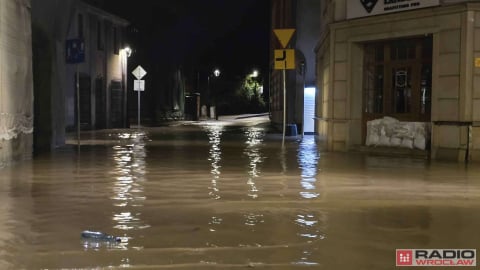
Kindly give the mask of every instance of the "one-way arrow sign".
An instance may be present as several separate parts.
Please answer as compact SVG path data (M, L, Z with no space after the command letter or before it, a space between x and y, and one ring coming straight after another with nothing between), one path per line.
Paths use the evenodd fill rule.
M147 73L140 65L132 71L132 74L138 79L136 80L141 80Z

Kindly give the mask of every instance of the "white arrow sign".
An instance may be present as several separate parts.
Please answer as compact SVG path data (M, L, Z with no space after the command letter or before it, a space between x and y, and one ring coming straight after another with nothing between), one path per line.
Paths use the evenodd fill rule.
M132 71L132 74L138 79L136 80L141 80L147 73L140 65Z

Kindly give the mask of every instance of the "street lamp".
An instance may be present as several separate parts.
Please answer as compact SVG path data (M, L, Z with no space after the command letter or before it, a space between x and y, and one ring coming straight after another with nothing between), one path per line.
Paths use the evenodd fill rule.
M213 73L215 76L215 77L219 77L221 72L220 71L218 68L216 69L215 69Z
M128 126L128 120L127 105L127 101L128 93L127 95L128 87L128 72L127 74L128 66L128 59L131 55L132 53L132 49L128 46L125 47L125 48L121 50L121 55L124 57L121 57L122 65L122 76L124 80L124 85L125 89L124 92L123 117L123 122L124 120L123 126L126 127Z
M132 53L132 51L130 47L128 46L123 49L127 57L130 57Z
M217 108L217 104L216 91L213 91L214 97L214 104L213 108L210 108L210 115L211 117L213 113L215 115L215 119L218 120ZM209 74L207 78L207 88L208 92L207 96L209 96L210 92L210 80L211 74ZM213 75L217 78L220 76L221 72L217 67L213 72Z
M254 85L253 87L254 87L253 91L254 91L255 98L258 98L258 90L257 79L256 79L259 75L259 73L257 69L254 69L252 73L249 75L252 80Z

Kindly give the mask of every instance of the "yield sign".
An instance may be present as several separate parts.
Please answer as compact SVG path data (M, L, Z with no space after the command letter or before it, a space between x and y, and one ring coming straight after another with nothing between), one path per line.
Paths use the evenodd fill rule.
M141 80L147 73L140 65L132 71L132 74L138 79L136 80Z
M287 29L275 29L273 30L276 36L280 42L283 48L287 48L286 47L288 44L295 31L295 29L291 28Z

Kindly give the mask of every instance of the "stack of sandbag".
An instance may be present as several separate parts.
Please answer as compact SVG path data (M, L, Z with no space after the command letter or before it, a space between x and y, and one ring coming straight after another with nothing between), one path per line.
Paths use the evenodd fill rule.
M401 122L394 118L390 117L384 117L384 118L372 120L367 122L367 129L366 146L378 146L401 147L413 149L414 148L425 150L427 139L429 135L429 128L428 123L418 122Z

